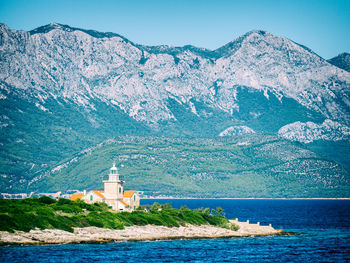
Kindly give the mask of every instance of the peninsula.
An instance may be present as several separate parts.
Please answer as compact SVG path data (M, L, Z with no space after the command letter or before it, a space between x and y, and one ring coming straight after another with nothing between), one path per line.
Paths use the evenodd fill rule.
M0 245L19 244L35 245L52 244L79 243L103 243L129 241L151 241L164 240L187 239L205 239L224 238L245 237L256 236L279 235L289 234L280 230L276 230L269 226L260 226L256 224L250 224L246 222L241 222L235 221L234 223L239 226L239 230L235 231L211 225L194 225L188 224L178 227L170 227L153 225L135 226L128 226L121 230L116 230L104 228L91 227L81 228L74 228L74 233L56 229L35 229L28 232L20 231L16 231L12 233L0 231Z
M126 241L163 240L238 237L272 235L280 235L285 233L281 230L276 230L270 226L263 226L228 219L222 215L224 211L220 208L210 210L201 208L194 210L183 207L179 209L172 208L169 204L162 204L155 203L151 206L140 206L137 211L129 212L115 212L104 203L88 204L81 200L73 201L65 199L54 200L46 197L35 199L13 200L0 199L0 244L50 244L73 243L100 243Z

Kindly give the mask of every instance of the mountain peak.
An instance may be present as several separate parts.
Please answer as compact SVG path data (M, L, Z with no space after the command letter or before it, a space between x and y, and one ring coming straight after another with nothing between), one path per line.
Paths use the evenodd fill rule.
M253 30L252 30L246 33L244 36L253 35L251 34L256 34L264 36L267 34L271 34L268 32L263 30L259 30L255 29Z
M237 50L241 48L243 42L247 39L255 35L260 36L258 37L264 38L268 36L274 36L268 32L267 31L254 29L248 32L225 45L219 48L214 51L216 53L221 55L219 56L230 56L234 54Z
M318 62L320 60L324 61L324 59L307 47L282 36L275 35L263 30L256 30L256 29L248 32L225 45L218 49L214 51L221 57L228 57L234 55L237 51L243 47L250 49L259 50L262 52L263 49L267 47L266 52L271 52L272 49L278 52L283 51L283 50L288 53L288 51L293 50L298 53L311 57L317 57Z
M9 27L5 24L4 23L0 23L0 28L4 28L9 29Z
M40 27L39 27L28 32L32 35L41 33L44 34L56 29L67 32L80 31L85 33L95 38L110 38L117 37L121 38L126 42L131 43L133 43L121 35L111 32L102 32L93 30L85 29L78 28L69 26L70 25L65 25L54 22Z
M350 54L345 52L340 54L339 55L328 60L327 61L331 64L349 72L350 72Z
M57 23L54 22L37 28L30 31L31 36L32 35L40 33L47 33L55 29L58 29L63 31L70 32L74 31L74 29L67 25L65 25Z

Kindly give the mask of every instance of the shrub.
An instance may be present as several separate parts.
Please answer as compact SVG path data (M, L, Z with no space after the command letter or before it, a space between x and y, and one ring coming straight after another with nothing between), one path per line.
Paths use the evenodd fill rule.
M157 202L154 202L151 208L151 210L157 210L162 209L162 205Z
M179 209L172 208L170 204L163 204L155 203L151 206L142 206L140 210L130 212L111 212L105 203L100 203L88 204L81 200L73 201L65 199L60 199L57 201L47 197L36 199L12 200L0 200L0 230L5 231L11 231L16 230L29 231L37 227L41 229L52 228L73 232L73 227L85 227L90 226L103 227L113 229L122 229L126 226L137 225L162 225L170 227L178 227L187 223L196 225L209 224L227 228L234 230L239 228L235 225L230 223L227 218L221 215L224 212L218 207L214 215L209 213L209 208L203 209L192 210L184 206ZM67 217L54 212L60 211L67 213Z
M161 208L164 209L171 209L172 207L170 203L165 203L161 205Z
M159 213L159 216L161 219L162 224L167 226L170 227L178 227L180 226L179 221L181 222L182 220L179 218L174 217L171 213L168 213L168 211L161 211L161 213Z
M152 206L148 204L144 205L140 205L138 210L141 210L150 211Z
M96 212L90 212L86 217L86 219L90 226L103 227L104 227L104 225L103 221Z
M57 202L55 200L51 198L46 196L43 196L38 199L40 203L47 204L52 204Z
M89 225L89 224L88 220L87 220L85 215L75 215L77 216L73 216L70 218L72 223L72 226L81 227L88 227Z
M217 207L216 210L217 214L222 215L224 214L224 209L221 207Z
M59 229L70 232L74 232L74 230L71 226L71 219L67 218L69 217L61 216L57 216L53 218L48 218L48 220L52 228Z
M39 206L41 207L37 207L33 208L33 212L34 210L38 216L41 217L53 217L54 215L54 211L51 207L45 206Z
M20 231L28 232L36 227L38 227L38 220L37 216L32 213L23 213L19 214L14 215L16 216L11 216L14 224L15 224L14 228L12 229L22 230Z
M65 205L56 206L53 208L57 211L61 211L65 213L69 213L76 214L83 212L82 208L78 207L80 206L73 205L69 205L65 204Z
M111 208L105 203L103 202L95 202L97 203L93 203L93 205L95 209L95 211L103 211Z
M237 231L238 231L240 227L236 224L232 223L231 222L230 229L230 230Z
M229 224L230 225L229 221L226 217L219 215L203 214L203 217L209 224L222 227L225 228L229 228Z
M181 210L181 215L182 213L185 222L196 225L206 224L207 223L206 221L201 214L192 210L188 209L185 209Z
M74 202L68 199L62 198L60 198L57 203L57 205L72 205Z
M4 214L0 214L0 231L4 231L13 232L13 230L15 227L15 225L12 218L9 216Z
M180 207L180 210L187 210L189 208L185 205L184 205Z
M119 220L117 218L115 213L112 213L108 211L104 211L100 213L99 216L100 219L103 220L104 227L114 229L124 229L124 224Z
M94 209L94 207L90 204L89 204L84 201L80 199L79 199L75 201L74 200L74 204L80 207L80 208L90 210L90 211Z

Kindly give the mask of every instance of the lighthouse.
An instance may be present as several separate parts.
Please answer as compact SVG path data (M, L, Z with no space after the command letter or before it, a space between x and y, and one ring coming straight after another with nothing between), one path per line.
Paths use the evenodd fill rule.
M104 194L105 202L115 210L119 210L118 205L119 207L119 201L123 201L123 195L124 191L123 186L124 182L118 172L118 170L114 162L113 165L110 169L109 175L108 176L108 180L103 181L104 185Z
M124 190L124 177L118 173L118 170L114 162L113 165L109 170L108 179L103 181L104 185L104 190L92 190L88 192L77 193L72 195L69 199L74 201L78 199L81 199L88 203L103 202L105 203L114 210L119 211L132 211L136 209L140 206L140 197L138 193L134 190Z

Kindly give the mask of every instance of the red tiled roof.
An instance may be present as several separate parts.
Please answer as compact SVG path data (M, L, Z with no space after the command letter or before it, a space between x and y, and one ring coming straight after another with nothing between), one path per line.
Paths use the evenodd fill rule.
M93 192L97 195L102 198L104 198L104 191L100 190L92 190L92 192Z
M72 194L70 198L70 200L74 201L81 198L82 196L83 198L83 194L78 193L80 194L78 194L77 192L76 194Z
M124 196L125 198L129 198L136 192L133 190L127 190L129 191L124 191Z
M125 201L120 201L123 205L127 206L127 203L123 202Z

